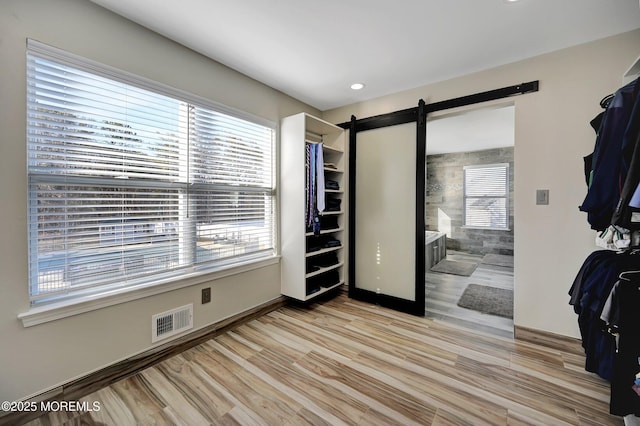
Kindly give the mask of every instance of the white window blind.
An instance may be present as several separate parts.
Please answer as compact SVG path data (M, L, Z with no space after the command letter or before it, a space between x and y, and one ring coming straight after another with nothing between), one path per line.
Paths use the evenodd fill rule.
M509 164L493 164L495 165L464 166L464 216L465 226L472 227L500 229L507 229L509 225L509 208L508 204L509 194Z
M274 128L231 115L210 105L203 105L165 93L159 83L157 90L137 86L116 78L112 69L107 73L96 72L95 63L89 70L30 50L27 56L27 102L28 200L30 295L32 303L40 303L87 294L100 293L123 287L150 283L189 272L212 269L273 255L275 242L275 204L273 171Z

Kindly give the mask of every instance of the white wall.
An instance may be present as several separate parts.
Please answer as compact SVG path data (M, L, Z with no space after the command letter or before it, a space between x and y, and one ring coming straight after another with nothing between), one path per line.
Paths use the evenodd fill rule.
M17 319L17 315L28 310L27 261L27 203L25 119L25 59L26 39L30 38L254 114L276 122L285 116L303 111L319 116L318 111L105 10L85 0L1 0L0 5L0 219L0 379L0 400L13 400L33 395L140 352L151 347L151 314L194 302L194 327L199 328L278 297L280 293L280 269L278 264L250 272L27 328ZM205 305L199 303L200 288L212 286L212 303Z
M594 233L590 230L585 214L577 210L586 193L582 157L593 150L595 135L588 122L600 111L599 100L621 86L623 74L640 54L640 29L620 35L477 73L325 112L322 118L333 123L347 122L352 114L362 118L416 106L420 97L429 103L535 80L540 80L540 91L508 99L516 108L515 163L515 325L579 338L577 318L568 304L568 290L582 262L590 252L596 249L593 242ZM550 205L535 206L535 189L550 189Z

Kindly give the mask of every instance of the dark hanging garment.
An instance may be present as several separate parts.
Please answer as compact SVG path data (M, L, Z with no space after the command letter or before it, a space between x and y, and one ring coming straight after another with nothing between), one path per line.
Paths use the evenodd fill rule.
M595 118L591 120L590 124L596 133L597 134L602 123L605 113L601 111Z
M614 376L615 341L612 335L608 333L605 322L601 317L608 298L621 273L625 271L637 269L640 263L640 256L627 253L620 254L609 250L601 250L591 253L584 262L574 281L569 292L571 297L569 303L574 306L574 310L578 315L578 322L583 347L585 351L585 370L595 373L607 381L612 381Z
M591 175L593 171L593 152L583 158L584 162L584 177L588 189L591 185ZM604 117L604 111L599 114L592 120L589 123L596 133L596 137L600 131L600 126L602 126L602 120ZM612 98L613 100L613 95L610 95L600 101L600 105L603 108L607 108Z
M590 186L591 182L591 177L593 165L593 153L588 155L583 158L584 162L584 171L587 188Z
M585 260L569 292L571 298L569 303L574 306L574 310L578 315L578 323L580 331L582 345L585 351L585 370L595 373L606 380L610 380L612 376L612 366L615 349L613 337L605 332L603 322L600 318L605 301L615 282L619 273L615 263L616 259L615 252L605 250L601 250L593 253Z
M640 229L640 206L632 206L632 199L640 184L640 96L637 96L635 104L624 136L622 152L623 154L623 168L628 164L628 172L621 191L620 198L613 215L611 224L616 225L629 230L636 230ZM636 84L640 87L640 83Z
M619 89L607 107L596 139L590 184L587 195L579 209L588 213L588 219L592 229L603 231L611 224L611 219L618 203L623 184L626 179L626 172L628 165L624 167L623 152L623 143L626 131L637 96L637 90L640 85L636 80Z
M583 158L584 162L584 171L587 188L591 187L591 182L593 166L593 152ZM605 112L600 112L595 118L591 120L590 124L596 133L596 137L597 136L605 114ZM603 108L607 108L608 104L613 97L613 95L609 95L612 97L608 97L602 100L600 104ZM603 103L605 99L609 100L605 103L607 104Z
M615 415L624 416L631 414L640 415L640 397L633 389L636 374L640 372L640 311L638 307L640 303L640 271L633 273L623 273L611 294L612 298L611 303L610 321L608 323L609 328L618 335L618 345L613 366L613 376L611 382L610 412Z
M305 220L306 226L316 234L321 233L319 213L325 210L325 196L323 148L321 143L306 144L306 158L305 162L306 172L306 180L305 184L306 190L306 199Z

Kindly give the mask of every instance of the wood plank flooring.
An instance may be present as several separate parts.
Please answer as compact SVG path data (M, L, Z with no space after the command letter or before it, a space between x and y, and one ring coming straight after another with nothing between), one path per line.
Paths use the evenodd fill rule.
M305 307L288 305L244 324L128 378L86 396L82 401L98 402L101 410L81 413L52 412L32 421L28 425L139 425L154 424L207 425L303 425L620 425L622 419L608 415L609 385L583 369L582 349L578 341L565 340L550 348L426 318L415 317L350 299L342 292L336 297Z
M448 250L446 259L479 263L477 269L468 277L429 271L429 268L425 272L425 315L432 319L454 324L504 337L513 337L513 319L486 314L457 306L458 301L468 284L472 283L500 288L513 289L514 283L513 267L498 266L481 263L483 256Z

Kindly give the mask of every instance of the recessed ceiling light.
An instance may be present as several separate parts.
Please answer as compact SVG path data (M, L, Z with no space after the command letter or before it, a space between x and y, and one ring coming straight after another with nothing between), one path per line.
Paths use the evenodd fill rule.
M352 90L360 90L364 88L365 86L365 84L361 83L355 83L350 86Z

